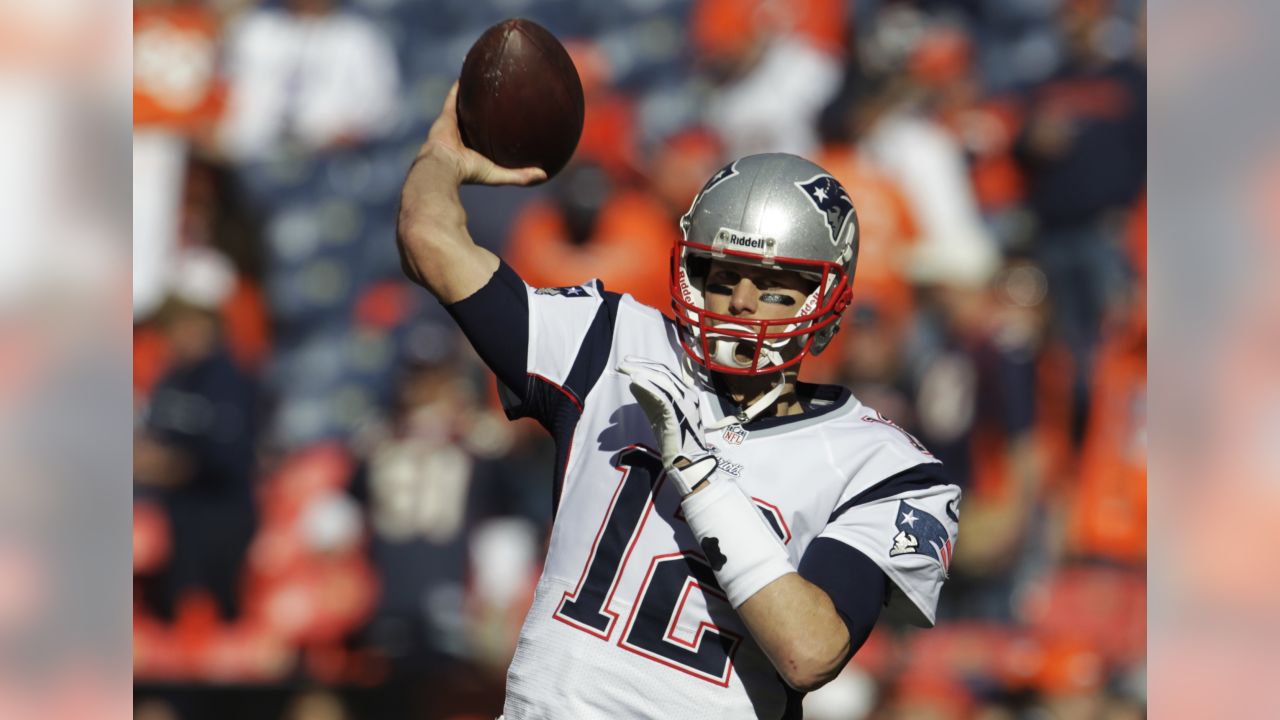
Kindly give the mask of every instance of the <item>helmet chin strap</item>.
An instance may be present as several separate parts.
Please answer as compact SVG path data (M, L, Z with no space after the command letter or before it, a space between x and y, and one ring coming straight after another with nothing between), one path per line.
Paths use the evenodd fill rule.
M708 418L709 412L703 405L704 428L708 430L721 429L735 423L742 424L749 422L771 406L781 395L786 384L786 372L779 372L777 384L753 402L746 409L715 421ZM688 354L682 356L681 369L687 381L699 383L709 388L712 384L710 373L706 368L694 362Z
M716 421L703 425L707 430L717 430L736 423L745 425L774 403L781 394L786 383L785 373L779 372L778 377L778 382L767 392L762 395L745 409L734 415L729 415Z

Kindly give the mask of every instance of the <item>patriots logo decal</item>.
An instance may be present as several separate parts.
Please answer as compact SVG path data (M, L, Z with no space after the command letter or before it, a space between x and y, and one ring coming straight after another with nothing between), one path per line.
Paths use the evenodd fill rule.
M911 553L925 555L939 561L946 573L953 554L953 544L949 533L940 521L928 513L905 502L900 500L895 519L895 524L898 530L889 553L890 557Z
M853 214L854 208L852 200L836 180L831 175L821 174L806 181L795 183L817 210L824 215L829 231L829 238L833 245L838 245L843 239L842 234L846 221Z
M706 193L722 182L739 174L736 168L737 161L735 161L720 169L716 174L711 177L699 193L700 196Z
M682 231L687 232L692 220L693 211L702 197L718 185L727 180L740 174L736 168L737 160L723 167L712 176L695 197L688 210L679 222Z

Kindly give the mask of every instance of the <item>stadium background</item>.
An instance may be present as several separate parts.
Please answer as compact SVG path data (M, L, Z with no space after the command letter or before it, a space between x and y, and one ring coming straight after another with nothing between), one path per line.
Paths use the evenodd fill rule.
M536 1L372 0L346 3L308 2L137 2L135 13L135 391L134 650L137 718L493 717L501 708L503 675L532 585L550 512L549 451L537 428L502 420L488 379L433 298L403 281L393 241L398 185L469 45L489 24L515 14L536 19L569 43L588 92L587 128L572 168L540 189L468 188L463 194L475 240L507 257L535 285L564 285L594 276L658 305L665 293L665 254L675 222L703 179L728 157L785 148L821 162L851 189L864 230L855 297L840 343L805 373L845 383L944 457L966 489L961 540L934 631L880 627L838 682L811 697L807 717L1141 717L1145 700L1145 91L1142 5L1118 0L974 0L967 2Z

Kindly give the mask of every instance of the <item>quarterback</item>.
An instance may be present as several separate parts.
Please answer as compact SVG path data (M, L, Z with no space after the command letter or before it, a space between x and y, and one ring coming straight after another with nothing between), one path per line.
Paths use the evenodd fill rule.
M797 382L799 363L827 347L851 298L859 234L853 203L838 182L818 166L795 156L778 154L743 157L711 176L685 215L671 265L672 320L595 280L560 288L529 288L509 266L471 241L457 190L462 183L527 184L542 179L542 170L500 168L460 143L455 116L456 85L408 174L402 193L397 240L406 274L439 298L497 377L509 416L535 418L554 436L557 446L555 520L543 571L508 674L504 716L508 718L799 718L802 695L835 678L883 614L930 627L956 539L960 491L916 440L841 388Z

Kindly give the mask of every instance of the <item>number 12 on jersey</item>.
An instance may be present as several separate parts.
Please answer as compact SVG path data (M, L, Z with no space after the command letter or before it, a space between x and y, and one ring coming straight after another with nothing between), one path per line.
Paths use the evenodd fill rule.
M700 587L704 594L725 600L707 560L697 551L688 550L651 557L635 603L617 643L623 649L721 686L728 686L733 657L742 639L739 634L720 628L711 617L701 621L691 637L680 637L677 628L690 593ZM653 511L654 500L663 481L662 460L650 449L635 445L620 452L617 468L622 474L576 590L565 594L555 613L556 619L608 642L612 639L619 615L609 608L634 547ZM767 517L776 530L782 519ZM723 612L731 612L725 602Z

